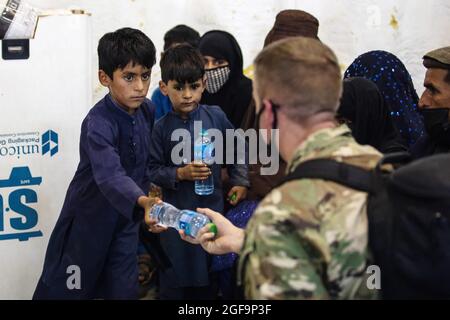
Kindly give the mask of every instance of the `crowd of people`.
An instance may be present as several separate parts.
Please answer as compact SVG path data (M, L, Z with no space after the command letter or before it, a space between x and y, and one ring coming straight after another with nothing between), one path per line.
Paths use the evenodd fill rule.
M382 290L391 278L382 276L382 287L368 286L370 273L366 272L370 265L382 265L381 272L392 267L377 255L376 237L373 233L371 191L358 187L361 176L346 183L304 169L308 163L325 159L335 164L338 174L348 166L359 172L383 172L395 174L401 167L423 162L439 171L440 194L450 191L449 169L438 167L450 152L450 47L424 48L423 64L426 71L423 94L419 99L406 66L394 54L384 51L371 51L358 56L342 75L332 43L325 44L318 38L319 20L302 10L284 10L279 13L254 62L254 80L244 75L242 50L233 35L225 31L213 30L201 35L189 26L179 25L165 33L160 65L161 79L150 100L146 98L149 90L151 69L156 62L156 50L151 40L140 30L125 28L105 34L98 43L99 82L110 92L91 109L81 127L79 166L69 187L61 213L49 241L42 274L34 294L34 299L137 299L146 295L149 282L156 288L156 298L171 300L202 299L369 299L390 298ZM173 132L183 130L194 137L195 122L201 122L203 129L214 129L225 136L229 129L265 129L269 134L258 136L268 146L276 144L280 166L274 175L261 174L264 163L202 163L194 161L193 153L176 163L173 154L181 140L173 140ZM195 238L161 225L147 214L157 198L148 194L151 187L158 190L158 198L179 208L197 211L208 216L217 227L217 234L204 227ZM450 298L450 292L443 290L438 294L412 275L407 280L426 298ZM81 289L67 288L67 268L75 264L82 270ZM194 182L212 176L215 191L206 197L194 193ZM444 202L444 210L435 209L441 228L450 232L450 201ZM443 264L450 255L450 244L437 236ZM402 157L402 164L383 166L383 159L392 154ZM443 287L449 286L449 275L436 273ZM430 255L435 248L426 248Z

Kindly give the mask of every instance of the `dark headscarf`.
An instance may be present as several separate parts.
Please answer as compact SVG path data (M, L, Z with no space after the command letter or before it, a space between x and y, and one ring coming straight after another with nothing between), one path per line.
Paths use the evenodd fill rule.
M383 51L371 51L360 56L349 66L344 75L344 78L355 77L363 77L372 81L376 84L383 96L391 112L391 116L394 124L409 147L413 145L424 132L424 128L422 116L418 113L418 97L413 84L411 77L403 63L393 54Z
M199 49L203 56L210 56L219 59L223 59L229 62L230 74L229 79L219 91L213 94L204 91L201 101L202 104L213 105L217 105L221 107L235 128L241 128L241 123L245 113L251 101L252 95L252 81L243 75L243 56L239 45L234 37L229 33L224 31L214 30L206 33L200 38Z
M395 128L389 115L390 111L384 99L376 85L372 81L359 77L345 79L343 83L343 93L340 106L337 113L339 117L350 121L349 126L356 141L361 144L369 144L383 153L387 153L401 151L406 151L406 147L402 144L402 140L398 132Z

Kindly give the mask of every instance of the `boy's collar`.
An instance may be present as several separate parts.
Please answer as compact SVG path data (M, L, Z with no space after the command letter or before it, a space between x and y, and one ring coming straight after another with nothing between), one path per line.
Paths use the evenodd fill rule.
M106 96L107 101L109 101L112 108L115 111L119 114L126 117L128 119L134 119L136 114L136 111L134 114L130 114L121 107L113 98L109 92Z
M187 118L182 118L180 114L175 111L173 107L172 108L170 112L177 117L183 120L190 120L194 119L196 115L197 115L200 108L200 104L197 104L197 107L193 110L187 114Z

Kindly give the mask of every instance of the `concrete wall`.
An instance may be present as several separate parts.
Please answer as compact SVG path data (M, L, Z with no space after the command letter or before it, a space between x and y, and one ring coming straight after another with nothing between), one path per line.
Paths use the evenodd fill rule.
M386 0L342 0L338 1L324 0L163 0L28 0L31 4L41 8L66 8L70 6L82 8L92 13L94 49L99 38L105 33L121 27L128 26L142 29L154 42L158 50L162 50L164 33L177 24L183 23L191 26L202 33L212 29L224 29L234 34L241 46L244 54L245 66L249 66L262 46L264 38L273 23L276 13L283 9L296 8L305 10L316 16L320 22L319 38L334 49L342 65L343 71L358 55L370 50L381 49L394 53L404 62L412 75L418 94L422 93L422 82L425 71L421 64L421 58L425 52L435 48L450 45L450 39L447 33L450 29L450 2L446 0L431 0L427 1L411 0L390 1ZM94 100L100 98L105 92L93 74L94 92ZM154 86L159 80L159 68L155 66L152 81ZM94 71L97 67L97 58L93 50Z

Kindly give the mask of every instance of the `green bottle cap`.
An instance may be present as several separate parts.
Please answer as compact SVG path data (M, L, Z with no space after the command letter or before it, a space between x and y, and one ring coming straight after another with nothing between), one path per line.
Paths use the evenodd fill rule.
M235 193L233 193L230 200L233 201L235 201L237 197L237 194Z
M208 225L209 227L209 231L215 234L216 236L217 232L217 226L213 223L209 223Z

